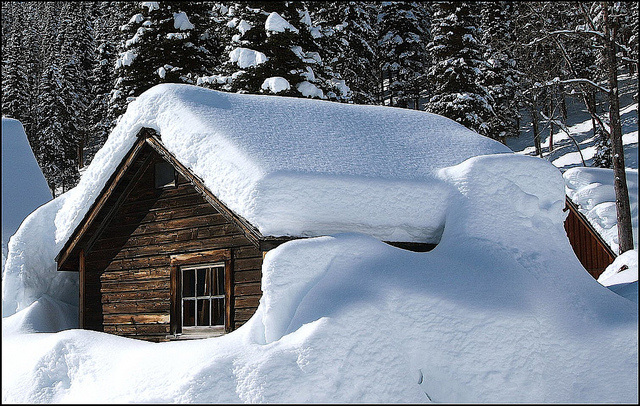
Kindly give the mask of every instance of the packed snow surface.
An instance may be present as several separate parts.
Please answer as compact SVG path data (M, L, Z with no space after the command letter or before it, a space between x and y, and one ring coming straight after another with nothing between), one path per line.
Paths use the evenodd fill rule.
M44 322L37 309L46 309L63 324L63 306L51 297L2 321L12 328L2 336L2 393L4 402L122 403L126 402L177 403L249 402L290 403L323 402L395 403L399 402L586 403L638 403L638 305L610 291L586 273L572 251L563 228L564 182L558 170L541 159L511 154L477 156L436 171L435 176L448 192L444 209L445 225L439 245L429 253L414 253L389 246L368 235L352 233L291 241L267 253L263 267L262 296L257 313L241 328L220 338L153 344L91 331L68 330L52 334L25 334Z
M616 200L614 188L614 174L612 169L588 167L575 167L565 171L563 175L565 180L567 196L575 203L590 223L609 245L614 252L618 253L618 234L617 225ZM638 169L626 169L626 176L630 204L635 250L638 246Z
M2 267L4 268L7 245L11 236L16 232L25 218L38 207L52 199L50 190L33 153L23 127L18 120L2 117L2 212L1 216L2 224Z
M638 250L630 250L616 257L613 263L608 266L598 279L598 282L620 295L638 303Z

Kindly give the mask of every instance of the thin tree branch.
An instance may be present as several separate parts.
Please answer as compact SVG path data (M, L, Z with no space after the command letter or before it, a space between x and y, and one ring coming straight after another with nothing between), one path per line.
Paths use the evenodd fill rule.
M584 157L578 143L570 133L566 125L559 120L550 118L545 115L544 112L540 112L541 117L551 123L558 125L561 130L570 138L579 153L583 166L585 167L587 166L585 162Z
M610 90L588 79L584 78L566 79L562 79L556 78L552 80L545 83L546 86L550 86L556 84L570 84L574 83L579 84L585 84L590 86L607 94Z

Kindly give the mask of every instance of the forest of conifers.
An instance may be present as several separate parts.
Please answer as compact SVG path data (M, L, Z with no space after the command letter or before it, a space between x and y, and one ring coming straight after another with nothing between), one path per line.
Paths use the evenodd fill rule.
M429 111L449 117L486 136L502 141L519 133L521 112L526 110L535 130L538 120L556 120L559 126L566 120L565 96L578 95L592 115L594 131L601 134L598 166L610 166L608 111L594 101L612 89L607 81L613 59L615 72L638 72L638 2L334 2L312 1L280 2L2 2L2 115L22 121L37 159L55 195L76 185L80 167L89 162L103 143L130 101L154 85L166 82L191 84L224 91L326 99L331 102L384 105ZM607 60L605 52L611 44L616 56Z

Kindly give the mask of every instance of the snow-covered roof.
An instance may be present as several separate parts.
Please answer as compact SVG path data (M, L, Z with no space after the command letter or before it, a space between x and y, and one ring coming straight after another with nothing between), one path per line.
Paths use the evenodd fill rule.
M389 107L352 105L285 97L225 93L188 85L162 84L152 88L133 101L104 146L98 153L56 219L58 226L56 241L68 238L119 163L136 140L136 134L143 127L150 127L158 132L165 147L183 164L202 180L208 189L232 210L250 222L265 236L312 236L349 231L362 232L384 240L428 242L438 241L444 221L444 202L449 189L434 175L439 169L457 164L472 156L511 152L504 145L478 134L447 118L429 113Z
M579 210L586 218L593 227L603 238L616 254L618 251L617 216L616 212L613 170L605 168L583 167L575 167L564 172L565 187L567 196L577 205ZM626 174L630 206L635 250L638 246L638 169L627 169Z

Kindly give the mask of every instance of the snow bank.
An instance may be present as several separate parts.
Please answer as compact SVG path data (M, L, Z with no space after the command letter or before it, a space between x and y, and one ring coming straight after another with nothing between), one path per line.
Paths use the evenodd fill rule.
M531 157L504 154L473 158L438 172L437 177L449 190L441 243L432 252L416 253L393 248L370 236L353 233L291 241L267 253L263 269L263 294L258 311L242 328L220 338L155 344L76 329L55 334L10 334L3 336L3 365L2 388L4 402L55 402L288 403L327 402L391 403L406 402L483 403L638 403L638 306L608 290L586 273L573 253L563 229L563 181L559 172L545 161Z
M51 192L32 151L23 127L18 120L2 117L2 233L2 269L4 269L10 237L15 233L24 219L39 206L52 199Z
M577 167L566 170L563 175L565 180L567 196L577 205L580 212L584 214L590 223L609 245L614 252L618 252L618 241L617 220L615 203L614 178L613 169L587 167ZM638 245L638 169L627 169L626 173L634 238L634 246L637 251Z
M2 320L2 335L23 334L37 332L57 332L78 327L78 307L70 305L55 299L45 294L24 310Z
M2 117L2 243L6 244L10 236L13 235L27 215L41 205L52 199L50 190L33 153L23 127L18 120Z
M38 208L26 218L18 230L11 239L8 246L8 255L3 272L2 281L2 316L6 317L28 307L43 295L48 295L54 299L77 306L78 300L78 274L74 272L56 272L55 257L63 244L55 242L55 220L70 192L68 192Z
M638 303L638 250L629 250L616 258L613 263L608 266L598 279L598 282L620 295Z

